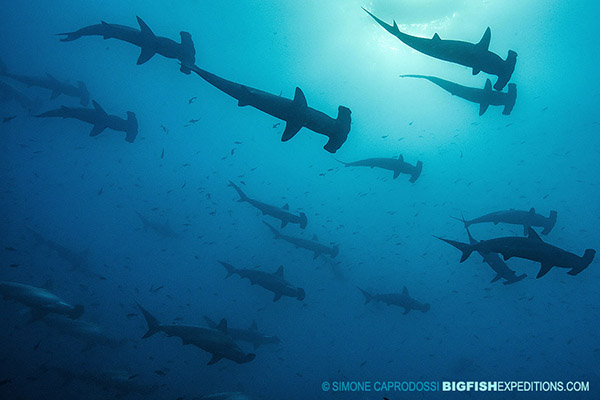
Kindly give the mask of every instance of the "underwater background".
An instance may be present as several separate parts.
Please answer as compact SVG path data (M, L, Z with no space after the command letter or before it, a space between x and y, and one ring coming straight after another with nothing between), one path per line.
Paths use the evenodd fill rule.
M495 393L493 398L600 398L599 260L575 277L558 267L536 280L539 264L519 259L508 260L509 267L528 276L516 284L489 283L495 274L476 254L460 265L460 253L433 235L467 241L464 226L450 216L473 218L496 210L533 208L542 215L558 211L556 227L543 240L581 256L586 248L597 248L600 235L599 117L600 91L594 83L600 66L598 4L591 2L531 1L221 1L5 1L0 16L0 57L11 71L74 82L80 79L107 112L124 118L126 111L135 111L140 128L135 143L125 143L121 132L106 131L91 139L88 125L72 119L38 119L11 101L0 102L0 117L16 116L0 125L0 256L0 280L40 287L51 282L52 293L86 308L82 319L101 326L119 344L90 346L39 321L28 323L27 308L9 301L0 301L0 397L9 399L70 398L192 399L224 392L243 392L256 399L485 398L490 394L429 392L404 393L324 392L322 381L589 381L589 393ZM312 107L334 117L340 104L352 109L352 127L345 144L333 155L323 150L324 137L303 129L289 143L279 141L285 124L221 93L197 76L180 74L177 61L159 56L136 66L139 48L117 40L87 37L63 44L56 35L103 21L135 27L138 15L159 35L179 41L179 31L191 32L196 51L196 65L222 77L291 99L299 86ZM507 117L495 106L479 117L477 107L425 81L399 78L402 73L438 76L468 86L483 88L488 75L417 53L377 25L360 6L411 35L478 42L488 25L492 32L490 49L504 58L510 48L519 54L511 81L519 86L515 109ZM277 345L239 345L257 357L245 365L226 360L207 366L211 354L160 333L142 340L147 327L136 301L163 322L205 325L204 316L246 329L255 320L260 331L281 338ZM235 182L252 198L306 213L309 226L288 225L281 232L340 246L338 256L329 260L275 239L262 220L279 228L279 222L239 200L229 181ZM285 297L274 303L272 294L236 276L228 279L218 260L271 273L283 264L286 279L307 292L303 301ZM339 161L400 156L410 163L423 162L423 172L415 184L382 169L344 167ZM425 313L366 301L357 286L374 293L400 293L405 285L411 296L432 306ZM97 379L61 379L64 369L98 375L103 371L126 371L126 389L100 384ZM484 224L470 228L476 239L524 235L521 226ZM48 91L13 84L42 103L41 111L80 104L65 95L51 100ZM34 238L32 231L85 256L85 263L77 266ZM172 229L172 235L146 228L138 214Z

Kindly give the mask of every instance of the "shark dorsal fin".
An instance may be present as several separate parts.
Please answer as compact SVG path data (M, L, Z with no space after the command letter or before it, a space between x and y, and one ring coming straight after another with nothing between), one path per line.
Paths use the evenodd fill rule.
M484 88L484 91L487 92L491 92L492 90L492 84L490 79L488 78L486 81Z
M59 81L49 73L46 73L47 77L52 81L55 83L59 83Z
M216 327L216 329L225 333L227 332L227 320L224 318L223 318Z
M401 155L403 154L399 155L398 160L402 162L404 161L403 155Z
M95 110L103 114L103 115L107 115L107 114L99 104L94 100L92 100L92 103Z
M393 20L393 30L397 32L398 31L399 31L398 25L397 24L395 20Z
M249 330L253 331L257 331L258 330L256 321L254 319L251 325L250 324Z
M529 227L528 228L528 236L529 238L538 242L543 242L543 241L533 228Z
M289 205L287 202L282 208L282 209L287 210L289 210Z
M535 210L532 206L532 208L530 208L529 213L530 214L532 215L535 214Z
M432 40L436 40L437 41L441 40L440 35L439 37L438 33L435 33L432 39Z
M296 87L294 96L293 103L298 106L302 106L303 108L308 107L306 99L304 94L300 88Z
M318 241L319 240L316 234L314 234L312 238L313 241Z
M152 37L155 37L154 33L152 31L146 23L138 16L137 19L138 24L139 24L142 35L148 35Z
M491 38L491 29L488 27L485 32L478 45L486 50L488 50Z
M279 267L275 273L273 274L281 278L285 277L284 276L284 271L283 266L279 266Z
M408 290L406 286L403 286L402 295L406 295L407 296L409 295Z

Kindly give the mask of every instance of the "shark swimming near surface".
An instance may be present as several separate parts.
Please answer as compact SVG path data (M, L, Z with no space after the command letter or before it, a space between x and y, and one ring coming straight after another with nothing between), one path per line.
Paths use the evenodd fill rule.
M262 287L265 289L274 293L273 303L274 302L278 301L282 296L293 297L300 301L304 300L305 296L305 290L297 287L285 280L284 275L283 266L281 266L273 273L269 273L261 271L248 269L236 269L233 265L220 261L218 262L224 266L227 271L226 279L235 274L237 274L242 278L246 278L250 280L251 285L257 285Z
M543 229L542 234L546 235L549 234L556 224L557 218L557 211L552 210L547 218L537 213L533 207L529 211L512 209L493 212L470 220L465 220L461 218L451 217L463 222L467 228L474 224L485 223L492 223L495 225L499 223L504 223L516 225L522 225L524 229L524 235L527 235L530 227L542 227Z
M424 79L429 81L440 87L455 96L462 98L466 100L480 105L479 116L483 115L490 105L497 106L503 106L502 115L509 115L514 107L516 100L517 93L516 84L512 83L508 83L508 92L494 91L491 82L488 78L483 89L468 87L456 83L432 76L416 75L400 75L400 77L406 77Z
M240 364L252 361L255 357L255 353L246 353L242 351L227 332L227 321L223 318L215 329L200 326L172 324L168 325L161 324L156 318L140 305L138 304L148 326L148 330L143 337L145 339L159 332L163 332L169 337L178 336L182 341L183 345L191 344L213 355L207 365L212 365L224 358L228 359Z
M581 257L552 245L543 241L533 229L529 226L528 231L528 237L504 237L487 240L482 240L476 243L470 244L455 241L438 237L437 238L453 246L462 252L460 263L464 262L475 251L481 253L497 253L502 255L505 261L513 257L527 259L541 264L540 270L536 278L540 278L547 274L553 267L559 267L569 269L568 274L572 276L577 275L588 267L593 260L596 252L594 249L586 249L583 256Z
M498 77L493 89L502 90L510 80L515 68L517 53L509 49L507 58L503 60L496 54L488 50L491 37L491 31L488 26L481 40L477 44L468 42L452 40L443 40L437 33L430 39L412 36L400 31L395 21L390 25L386 23L367 10L363 6L363 10L367 13L380 25L386 30L407 45L417 51L432 57L442 60L462 65L471 68L473 75L477 75L481 71Z
M410 296L405 285L401 293L377 294L372 294L360 288L357 288L361 291L365 298L365 304L367 304L371 301L377 301L382 302L388 305L395 305L404 308L404 314L408 314L412 310L416 310L426 312L430 310L430 303L421 303Z
M307 218L305 213L301 212L297 215L290 212L289 209L289 204L286 203L283 207L276 207L251 198L244 193L239 186L230 181L228 185L232 187L236 190L240 197L239 202L247 202L254 207L261 211L263 215L269 215L281 220L281 228L283 228L289 223L298 223L301 229L305 229L307 224Z
M76 108L63 106L59 109L51 110L36 116L40 118L72 118L94 125L89 135L95 137L108 128L115 131L121 131L126 133L125 142L133 143L138 133L138 123L135 113L128 111L126 120L116 116L107 114L103 109L96 101L92 101L94 109L82 108Z
M318 258L321 255L329 255L333 258L337 256L339 252L338 245L334 245L330 247L320 243L316 235L314 235L312 240L309 240L302 238L295 237L283 234L266 222L262 221L271 231L274 235L276 239L281 239L287 242L293 244L297 248L303 248L312 251L314 254L314 259Z
M308 106L305 96L301 89L297 87L295 91L294 99L292 100L224 79L194 65L188 67L194 72L216 88L238 100L238 107L251 106L276 118L286 121L286 126L280 141L287 141L291 139L304 127L319 134L325 135L329 138L324 148L328 152L335 153L347 139L351 126L351 112L349 108L342 106L338 106L338 117L334 119L323 113Z
M101 36L105 39L112 38L127 42L136 46L140 47L141 51L137 63L139 65L143 64L152 58L155 54L159 54L167 58L180 60L181 66L180 71L189 75L192 71L186 66L195 64L195 49L190 32L180 31L181 42L178 43L168 38L156 36L146 23L140 17L136 17L140 30L126 26L115 24L110 24L103 21L99 24L88 26L72 32L60 33L59 36L66 36L60 40L64 42L76 40L84 36Z
M393 179L395 179L402 173L410 175L409 182L414 183L419 178L422 171L423 164L421 161L417 161L416 165L414 166L405 162L403 156L401 155L397 158L372 158L351 162L345 162L338 160L337 161L343 164L347 167L366 167L375 168L375 167L393 171Z

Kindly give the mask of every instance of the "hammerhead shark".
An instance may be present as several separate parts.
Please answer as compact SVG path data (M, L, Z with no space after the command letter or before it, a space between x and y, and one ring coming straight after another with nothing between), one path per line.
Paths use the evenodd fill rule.
M139 217L142 223L144 230L149 228L153 230L157 233L167 238L175 238L179 236L179 234L173 230L169 224L153 221L149 219L140 213L136 211L137 216Z
M304 94L300 88L296 87L294 99L292 100L224 79L194 65L188 67L210 84L234 98L238 100L238 106L251 106L276 118L286 121L286 126L280 141L287 141L294 137L303 126L314 132L327 136L329 139L324 148L328 152L335 153L347 139L351 123L351 110L343 106L338 106L338 117L334 119L323 113L308 106Z
M360 288L358 288L363 294L365 298L365 304L366 304L373 300L382 302L388 305L395 305L405 309L404 314L408 313L412 310L418 310L424 312L430 311L430 303L421 303L410 296L405 285L401 293L377 294L372 294Z
M481 40L476 44L467 42L452 40L442 40L436 32L432 39L420 38L400 32L395 20L391 26L378 18L370 12L363 8L377 23L408 46L422 53L438 59L462 65L467 67L472 68L473 75L477 75L481 70L498 78L493 88L497 90L502 90L510 80L516 64L517 53L513 50L509 50L506 60L502 60L498 55L488 50L491 37L491 31L488 26Z
M269 273L257 270L249 269L239 269L230 264L220 261L218 262L223 265L227 271L226 279L235 274L236 274L243 278L249 279L252 285L258 285L274 293L273 303L274 302L278 301L282 296L293 297L301 301L305 299L305 293L304 289L296 287L284 279L284 273L283 266L281 266L273 273Z
M552 245L543 241L533 229L529 226L528 231L528 237L504 237L487 240L483 240L472 244L468 244L438 237L437 238L457 248L462 252L461 263L468 259L472 252L475 251L482 253L501 253L505 261L513 257L526 259L541 263L541 268L537 276L538 279L542 277L549 272L552 267L558 267L570 269L569 275L574 276L580 273L590 265L594 258L596 251L593 249L587 249L581 257Z
M322 254L329 255L332 257L336 257L339 252L339 249L337 245L330 247L319 243L316 235L314 235L312 240L290 236L281 233L271 225L263 221L263 222L271 231L275 235L275 239L281 239L287 242L293 244L297 248L303 248L314 252L314 256L313 259L317 259Z
M195 49L190 32L180 31L181 43L178 43L170 39L156 35L140 17L136 17L140 30L126 26L115 24L110 24L103 21L99 24L88 26L73 32L61 33L57 35L66 36L60 40L64 42L75 40L83 36L101 36L105 39L113 38L130 43L141 48L141 52L137 62L137 66L143 64L152 58L155 54L159 54L167 58L176 59L181 62L181 72L190 75L190 69L186 66L195 64Z
M493 212L471 220L465 220L462 218L451 217L463 222L467 228L468 227L474 224L491 222L495 225L499 223L505 223L517 225L523 225L524 231L524 235L528 234L529 227L544 227L542 234L546 235L550 233L556 223L557 217L557 211L550 211L549 218L536 213L535 209L533 207L528 211L511 209Z
M37 99L33 100L25 94L10 84L1 80L0 81L0 100L8 101L9 100L13 100L30 113L37 112L41 106L41 102Z
M133 144L138 132L138 125L135 113L127 111L127 121L119 117L107 114L103 109L96 101L92 101L94 109L82 108L77 108L62 106L58 109L48 111L36 116L41 118L50 117L73 118L94 125L89 136L97 136L107 128L117 131L121 131L126 133L125 141Z
M347 167L364 166L372 168L376 167L393 171L393 179L395 179L402 173L411 175L409 182L414 183L418 179L422 171L423 163L420 161L414 166L405 162L402 155L397 158L371 158L348 163L337 160L339 162L343 164Z
M51 91L51 99L55 99L62 94L80 99L80 104L86 107L89 103L90 95L84 81L77 81L77 86L72 85L58 80L48 73L47 72L46 77L39 77L16 74L8 71L6 66L1 59L0 61L0 75L7 77L15 81L17 81L30 87L34 86L43 88Z
M262 212L263 215L270 215L281 220L281 228L283 228L289 223L298 223L301 229L305 229L307 224L307 218L305 213L301 212L297 215L293 214L289 211L289 204L286 203L283 207L276 207L248 197L237 185L230 181L228 186L232 186L238 193L240 197L239 202L247 202Z
M517 95L516 84L512 83L508 83L508 92L493 91L491 82L488 78L483 89L474 88L461 85L456 83L432 76L416 75L400 75L400 77L408 77L426 79L440 87L453 95L460 97L466 100L480 105L479 116L483 115L490 105L499 106L504 106L503 115L509 115L514 107Z
M175 336L181 338L183 345L191 344L213 355L207 365L214 364L223 358L229 359L240 364L252 361L255 357L255 353L250 353L246 354L233 340L228 334L227 323L227 319L222 319L215 329L191 325L186 325L172 324L170 325L162 324L148 311L138 304L148 326L148 330L142 338L147 338L157 333L162 331L169 337Z
M228 327L228 333L234 340L252 343L255 350L262 345L271 344L276 344L280 343L280 339L276 336L265 335L259 331L256 321L253 321L248 329L233 328ZM204 316L205 321L210 328L216 329L218 324L207 316Z

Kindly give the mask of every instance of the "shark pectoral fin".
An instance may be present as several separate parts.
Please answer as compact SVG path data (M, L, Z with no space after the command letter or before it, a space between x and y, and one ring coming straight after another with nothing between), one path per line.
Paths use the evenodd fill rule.
M472 75L476 75L480 73L481 71L480 69L474 68L473 67L472 74Z
M273 274L283 279L284 277L284 270L283 266L279 266L278 270Z
M206 364L208 365L212 365L216 363L222 359L223 358L222 355L215 353L212 356L212 357L208 363Z
M287 202L282 208L285 210L289 210L289 205Z
M541 268L537 276L535 277L538 279L542 277L549 272L552 267L552 265L547 263L542 263Z
M489 282L492 283L493 283L499 280L500 278L501 280L501 276L502 275L498 274Z
M408 314L410 312L410 308L405 308L405 310L403 314L404 315Z
M156 52L152 49L148 47L141 47L141 52L137 61L136 65L141 65L145 63L152 58L155 53Z
M56 99L59 95L60 97L61 92L57 90L53 90L55 91L52 91L51 96L51 100Z
M480 116L481 116L485 113L488 108L490 104L488 103L480 103L479 117Z
M509 260L512 256L513 255L506 254L502 254L503 258L504 262L505 261Z
M282 296L282 293L275 293L273 300L273 302L275 302L279 300Z
M107 127L103 125L95 124L97 125L94 125L89 135L93 137L98 135Z
M302 124L297 122L287 121L286 126L281 139L282 142L288 141L294 137L302 127Z
M403 286L402 295L410 296L409 295L409 293L407 288L405 287L407 286Z
M488 50L491 38L491 29L488 27L484 33L484 34L480 41L477 45L478 46L485 49L486 50Z
M281 222L281 227L280 227L281 229L285 228L285 227L288 223L288 221L284 219Z
M395 179L400 175L400 171L398 170L394 170L393 179Z

